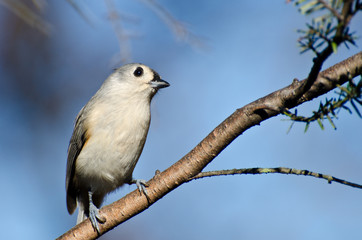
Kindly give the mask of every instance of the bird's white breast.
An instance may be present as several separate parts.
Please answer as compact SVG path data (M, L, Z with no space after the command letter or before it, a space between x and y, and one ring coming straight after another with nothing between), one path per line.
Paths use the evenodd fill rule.
M148 102L136 101L128 101L127 104L120 102L115 102L112 104L105 104L99 103L89 116L87 124L89 131L89 137L76 161L76 171L82 179L79 180L91 183L92 189L102 191L106 193L111 191L120 186L131 179L133 170L142 151L146 139L150 121L150 108Z

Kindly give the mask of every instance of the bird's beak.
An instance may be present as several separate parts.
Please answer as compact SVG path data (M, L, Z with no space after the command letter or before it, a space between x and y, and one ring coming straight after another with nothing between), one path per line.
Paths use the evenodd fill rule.
M169 87L170 85L167 81L160 79L156 79L150 82L150 83L153 88L157 89Z

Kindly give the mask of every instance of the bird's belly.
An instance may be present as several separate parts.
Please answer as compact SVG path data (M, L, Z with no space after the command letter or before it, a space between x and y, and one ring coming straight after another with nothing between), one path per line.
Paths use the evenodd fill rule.
M144 145L146 132L135 135L134 133L132 137L123 135L122 134L115 136L114 134L104 133L97 133L97 136L93 135L86 143L78 157L76 163L76 176L81 186L86 186L94 192L107 193L128 182L132 179L132 173L140 155Z

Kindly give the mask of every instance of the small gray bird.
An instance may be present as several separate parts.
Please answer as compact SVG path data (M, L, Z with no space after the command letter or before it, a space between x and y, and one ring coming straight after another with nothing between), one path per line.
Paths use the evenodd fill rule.
M98 210L102 203L105 195L113 191L124 184L136 184L139 190L145 192L145 180L133 179L132 173L144 147L150 123L150 104L153 97L160 88L169 87L169 83L161 79L155 71L144 65L135 63L125 65L115 70L104 82L98 91L82 109L77 116L73 133L69 143L66 174L66 184L67 206L68 211L71 215L79 204L79 212L77 220L77 225L88 216L94 228L99 232L99 223L106 221L100 217Z

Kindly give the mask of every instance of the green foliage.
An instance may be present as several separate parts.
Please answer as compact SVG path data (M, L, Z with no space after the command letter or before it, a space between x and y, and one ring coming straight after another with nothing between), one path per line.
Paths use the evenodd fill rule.
M341 0L329 0L325 1L311 0L310 1L306 0L299 0L294 2L297 7L298 5L298 9L303 15L307 15L324 10L329 6L337 11L341 11L343 1ZM330 14L328 13L324 15L321 16L328 18Z
M301 53L311 50L317 55L319 54L320 50L329 45L332 47L334 53L336 53L338 45L334 40L339 26L345 24L342 13L343 4L343 0L299 0L294 2L298 8L299 12L304 15L317 15L311 19L311 23L306 24L307 28L297 30L302 36L297 40L301 49ZM355 33L351 33L347 26L342 33L343 41L348 49L348 43L355 45L355 40L356 38Z
M301 35L298 40L301 54L311 50L316 56L314 62L323 62L331 53L336 53L340 44L344 43L347 48L349 48L348 44L356 45L355 40L357 37L355 33L350 31L348 25L352 17L358 12L362 10L362 3L358 0L295 0L294 3L298 8L299 12L304 15L313 17L310 22L306 24L306 28L297 30ZM333 119L337 119L337 115L340 110L344 109L352 113L351 108L356 112L358 116L362 118L358 106L362 104L362 98L361 94L362 80L356 85L351 78L346 87L339 86L338 97L327 99L323 102L320 102L319 109L313 112L310 117L306 117L297 115L297 108L293 114L289 110L283 113L293 121L288 131L288 133L295 122L302 122L306 123L305 132L307 131L311 123L316 121L322 130L324 130L323 120L327 119L333 128L336 129ZM350 107L346 107L347 103L350 103Z
M351 114L354 112L350 109L352 108L357 115L362 119L362 115L358 107L362 107L362 76L357 84L352 80L345 86L338 86L339 90L335 92L338 94L338 97L333 97L329 99L325 99L325 101L320 103L318 111L313 111L312 115L308 117L298 115L296 108L294 113L285 110L283 114L289 117L289 119L293 121L288 131L288 133L295 122L303 122L306 124L305 129L305 133L307 131L311 123L316 121L322 130L324 129L323 121L327 119L333 128L333 129L337 129L332 119L338 119L337 115L342 108L347 111ZM347 103L351 103L348 108Z

